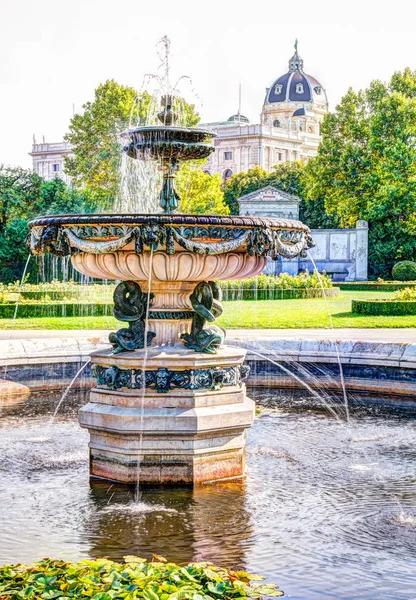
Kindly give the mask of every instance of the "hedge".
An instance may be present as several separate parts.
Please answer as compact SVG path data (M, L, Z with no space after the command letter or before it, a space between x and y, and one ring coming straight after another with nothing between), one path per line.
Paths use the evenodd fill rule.
M85 285L83 289L70 290L72 289L57 291L23 291L19 294L21 298L29 299L42 300L43 298L47 298L52 301L58 301L74 299L78 300L92 297L91 296L91 292ZM102 296L107 296L110 300L112 297L112 293L105 293L106 291L104 288Z
M17 318L62 317L104 316L109 316L113 314L113 305L100 303L78 304L71 303L61 304L28 304L20 303L17 312ZM13 318L15 311L15 304L0 304L0 318L8 319Z
M316 288L278 289L260 289L256 290L250 289L243 289L222 289L222 297L223 301L250 300L282 300L299 299L322 298L323 294L322 289ZM325 288L325 297L337 297L340 293L340 288L336 287L329 288Z
M379 300L352 300L352 313L361 315L384 316L393 316L416 315L416 301Z
M344 291L395 291L410 287L416 287L416 281L412 282L396 282L398 281L384 282L370 281L368 282L347 282L337 283L340 289Z
M1 597L10 600L28 600L61 598L67 600L74 598L89 598L93 600L119 600L123 599L160 600L182 600L187 598L197 600L238 600L259 599L266 596L284 596L283 592L271 583L258 583L265 578L242 571L233 571L217 567L208 562L179 565L168 561L163 557L155 555L151 563L138 557L124 556L125 563L119 563L106 559L86 560L76 563L54 560L47 558L28 565L19 564L0 566L0 589Z
M408 261L401 261L397 263L393 266L392 273L393 278L402 281L411 281L416 279L416 262L406 260Z

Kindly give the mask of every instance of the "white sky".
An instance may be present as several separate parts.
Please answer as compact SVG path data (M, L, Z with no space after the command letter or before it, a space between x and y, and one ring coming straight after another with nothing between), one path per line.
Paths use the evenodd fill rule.
M299 38L299 52L304 60L305 71L318 79L327 90L330 104L333 108L349 87L363 88L373 79L387 80L393 72L408 66L416 70L416 49L414 33L416 18L416 3L412 0L351 0L342 3L338 0L247 1L225 0L87 0L0 0L0 163L29 167L33 132L39 142L44 134L48 142L60 141L67 128L73 105L78 111L84 102L92 98L95 86L109 78L140 88L145 73L157 71L158 63L155 44L166 33L172 41L172 74L189 74L203 103L202 116L204 121L227 118L238 110L238 84L242 84L242 112L256 122L260 113L266 86L270 86L276 77L287 71L288 60L293 53L294 38Z

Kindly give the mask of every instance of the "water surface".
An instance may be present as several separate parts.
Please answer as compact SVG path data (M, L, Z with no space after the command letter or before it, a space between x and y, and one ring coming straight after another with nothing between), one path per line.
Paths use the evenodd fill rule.
M76 409L87 400L84 392L70 394L56 423L48 425L60 395L35 394L24 404L4 405L0 419L0 559L1 563L28 562L47 556L73 560L102 556L119 559L128 554L147 556L157 553L179 562L211 560L225 566L240 567L265 574L285 591L287 596L297 600L393 598L399 600L416 599L416 432L414 419L396 413L379 415L364 411L356 413L350 426L324 413L305 409L292 411L290 398L286 398L285 409L278 409L274 392L251 393L263 405L262 414L248 434L248 475L244 482L205 486L195 489L144 490L138 504L134 504L134 490L126 486L88 480L88 433L77 426Z

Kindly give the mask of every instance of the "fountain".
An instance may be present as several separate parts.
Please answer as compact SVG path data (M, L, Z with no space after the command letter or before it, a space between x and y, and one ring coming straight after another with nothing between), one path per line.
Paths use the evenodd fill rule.
M114 292L114 316L129 325L110 335L111 350L93 352L91 359L97 383L90 395L90 402L79 411L79 424L90 432L90 475L111 480L144 484L191 484L242 477L245 469L245 435L253 421L254 402L246 396L244 381L250 369L244 365L245 350L224 345L225 332L213 323L222 311L219 280L248 278L261 273L269 259L290 258L305 254L312 245L309 228L300 222L271 218L185 215L175 213L179 199L174 177L182 161L205 158L213 151L211 131L176 126L173 94L164 94L159 115L160 125L134 128L124 132L125 152L132 158L157 160L164 175L160 199L162 214L94 214L39 217L30 223L32 254L70 255L74 269L91 277L121 281Z

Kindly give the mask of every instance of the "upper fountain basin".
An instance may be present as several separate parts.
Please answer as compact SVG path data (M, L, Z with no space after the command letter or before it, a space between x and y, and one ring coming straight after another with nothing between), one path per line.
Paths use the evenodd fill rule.
M195 128L187 128L172 126L146 126L128 130L120 135L129 142L124 149L128 156L135 159L146 159L150 158L167 162L189 160L194 160L206 158L213 152L214 148L210 142L215 135L214 133L208 130Z

